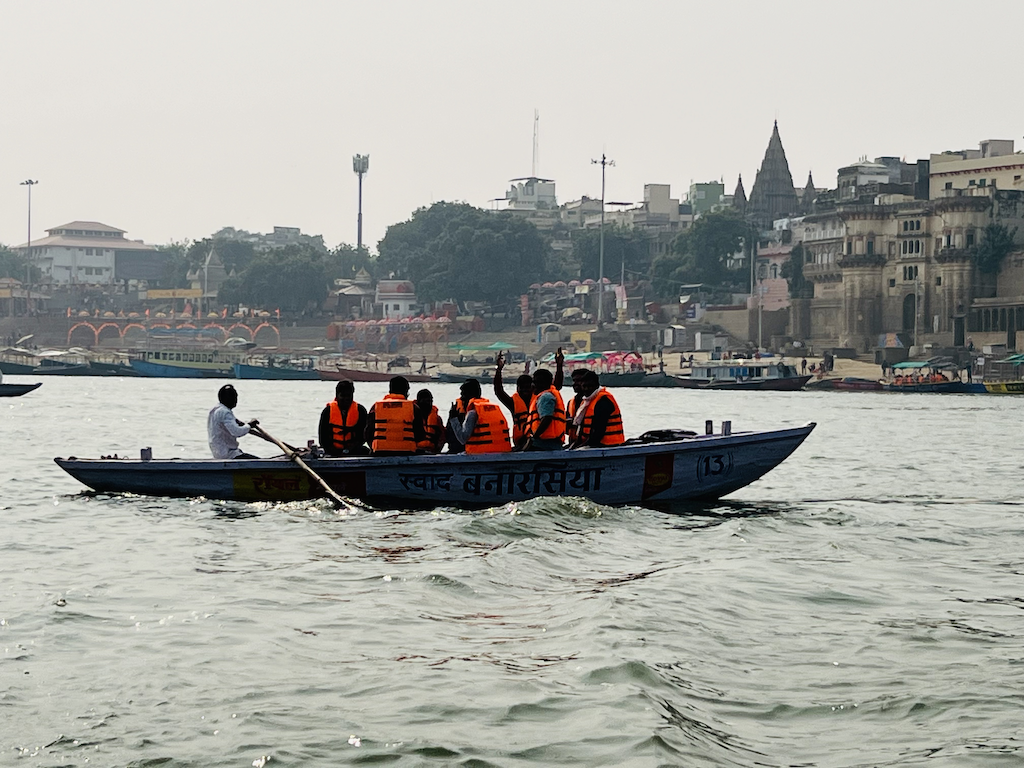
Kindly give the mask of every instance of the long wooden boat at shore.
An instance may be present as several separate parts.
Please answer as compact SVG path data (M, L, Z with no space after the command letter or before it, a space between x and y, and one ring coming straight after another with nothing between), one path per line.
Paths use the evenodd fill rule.
M257 365L249 363L235 363L233 367L234 376L239 379L286 380L321 380L319 373L314 367L297 367L286 365Z
M789 457L816 426L813 422L800 427L768 431L735 432L593 449L472 455L459 454L309 459L307 463L337 493L377 506L458 506L468 508L490 507L537 497L585 497L601 504L660 506L679 502L713 500L749 485ZM321 497L322 489L286 457L249 460L166 460L55 458L58 465L83 484L99 492L254 501L295 501Z
M378 371L341 367L322 367L318 369L320 379L327 381L337 381L347 379L356 382L387 382L397 375L401 375L410 382L423 382L438 381L437 377L429 375L414 373Z

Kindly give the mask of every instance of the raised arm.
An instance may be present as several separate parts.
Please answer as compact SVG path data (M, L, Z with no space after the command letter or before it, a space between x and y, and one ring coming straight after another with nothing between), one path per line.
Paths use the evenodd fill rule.
M504 365L504 352L499 352L496 358L496 367L493 382L494 393L497 399L507 408L511 411L514 411L514 404L512 398L504 392L503 385L502 372Z

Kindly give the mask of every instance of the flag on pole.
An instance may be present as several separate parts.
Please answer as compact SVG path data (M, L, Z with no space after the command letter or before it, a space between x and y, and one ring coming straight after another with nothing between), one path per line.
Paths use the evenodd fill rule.
M221 317L226 319L228 312L227 307L224 307L222 311Z
M280 320L280 309L278 308L274 311L276 311L276 315L278 320Z
M72 313L71 314L71 310L70 305L67 309L67 317L70 318Z

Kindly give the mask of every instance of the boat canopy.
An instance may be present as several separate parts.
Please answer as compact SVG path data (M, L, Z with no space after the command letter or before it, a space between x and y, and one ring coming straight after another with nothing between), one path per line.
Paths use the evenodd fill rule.
M942 370L959 370L959 366L949 357L936 357L925 361L906 361L893 364L892 368L895 370L921 370L925 369Z
M1012 364L1016 365L1020 364L1024 364L1024 353L1019 353L1010 356L1002 360L994 361L995 363L1004 364Z

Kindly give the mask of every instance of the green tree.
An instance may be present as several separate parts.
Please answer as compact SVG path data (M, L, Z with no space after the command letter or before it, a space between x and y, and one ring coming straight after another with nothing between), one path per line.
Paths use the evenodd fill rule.
M180 288L188 287L187 273L191 267L187 255L190 245L189 241L173 241L165 245L156 246L163 261L163 268L161 276L154 286L161 289Z
M243 241L215 238L206 238L189 244L186 255L189 263L193 269L203 265L212 248L216 251L217 256L227 271L239 273L245 270L256 259L256 252L252 243Z
M792 250L788 259L783 265L781 271L781 276L787 280L790 298L813 298L813 284L804 277L803 270L805 255L802 244L798 244Z
M677 295L680 284L705 284L712 287L747 286L746 268L730 270L727 264L728 258L745 248L749 250L754 241L754 233L736 211L727 210L705 214L696 220L691 228L677 237L673 243L672 252L658 257L652 265L652 284L657 294L664 298Z
M255 307L288 310L296 312L316 307L326 298L330 285L328 255L313 246L293 245L277 250L256 254L251 263L233 277L225 281L218 292L218 301L224 304L244 304Z
M40 281L41 271L35 266L29 266L28 257L9 249L6 245L0 244L0 277L7 278L12 278L24 283L28 276L33 283Z
M1005 258L1015 247L1015 237L1017 228L1010 230L1004 225L992 223L986 226L974 254L979 271L985 274L993 274L998 273Z
M378 268L380 275L410 280L415 283L418 296L426 302L453 298L460 301L471 300L499 304L523 293L532 282L543 279L548 268L549 244L532 224L508 212L488 212L466 204L442 202L417 210L409 220L389 227L379 246Z
M615 225L611 225L604 228L604 276L615 280L620 274L624 264L625 272L647 276L651 265L650 239L642 230ZM580 264L579 274L573 276L581 279L590 278L597 279L600 266L600 229L587 229L575 232L572 239L573 249L573 259Z
M361 269L365 269L372 277L376 277L379 271L378 259L374 258L364 247L361 251L350 244L342 243L333 251L328 254L327 260L329 277L332 281L336 278L353 279Z

